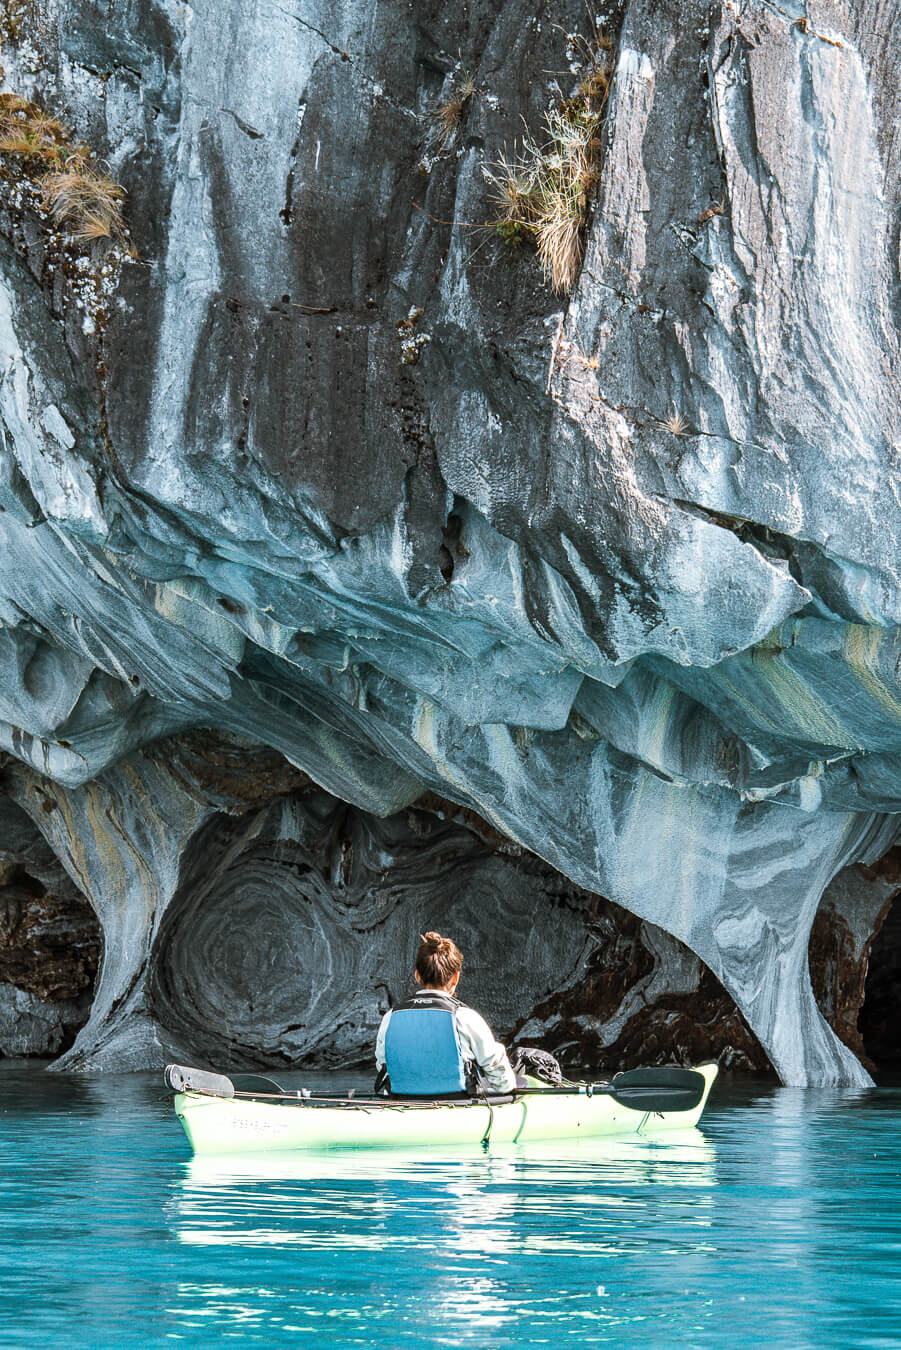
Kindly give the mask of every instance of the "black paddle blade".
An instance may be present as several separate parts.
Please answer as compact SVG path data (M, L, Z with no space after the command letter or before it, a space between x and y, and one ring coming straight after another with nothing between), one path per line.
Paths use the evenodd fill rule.
M698 1071L674 1067L656 1068L642 1068L618 1073L613 1079L608 1090L618 1103L631 1109L656 1113L694 1110L702 1101L706 1087L706 1079Z
M177 1093L193 1091L221 1097L232 1098L236 1089L230 1078L222 1075L187 1066L171 1064L165 1068L165 1083Z
M231 1079L236 1091L244 1093L280 1094L284 1093L284 1089L275 1081L265 1076L254 1074L244 1074L238 1075L232 1074Z

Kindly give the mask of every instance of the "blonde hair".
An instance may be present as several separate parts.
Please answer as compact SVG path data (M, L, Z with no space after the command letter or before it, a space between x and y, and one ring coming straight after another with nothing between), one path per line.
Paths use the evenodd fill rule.
M445 987L461 969L463 961L462 953L450 938L442 937L438 932L428 932L421 935L421 944L417 952L415 968L424 986Z

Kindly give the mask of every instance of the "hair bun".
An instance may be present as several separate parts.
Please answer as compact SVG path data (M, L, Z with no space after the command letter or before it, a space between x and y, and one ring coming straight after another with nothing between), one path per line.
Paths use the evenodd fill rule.
M421 983L427 987L446 988L455 975L458 975L462 967L463 957L453 940L433 930L420 935L421 945L417 954L415 967Z

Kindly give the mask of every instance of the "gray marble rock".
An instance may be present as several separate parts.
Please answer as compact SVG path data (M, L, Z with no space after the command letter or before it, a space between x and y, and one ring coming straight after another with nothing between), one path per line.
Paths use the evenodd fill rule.
M73 1000L48 1001L8 983L0 983L0 1056L12 1058L38 1057L43 1058L55 1056L71 1042L74 1034L86 1021L90 1007L90 995L85 995Z
M216 972L235 963L229 913L240 927L244 889L230 882L213 798L177 781L143 746L205 726L277 752L331 794L370 816L394 818L429 790L472 812L587 891L600 892L692 949L726 987L785 1082L867 1082L867 1073L821 1017L808 977L807 942L824 888L845 865L883 855L897 834L901 745L898 422L897 37L881 0L810 5L630 0L610 25L615 63L596 198L581 271L570 296L552 296L528 251L511 262L490 230L484 170L579 82L564 32L584 30L584 6L564 2L551 21L515 0L447 7L295 3L264 11L225 1L125 3L101 21L89 0L45 0L4 57L6 87L40 98L100 149L129 193L127 215L139 258L70 247L65 260L5 179L0 188L0 743L15 760L9 787L95 908L105 933L103 969L90 1025L92 1063L142 1065L163 1053L162 1034L191 1039L196 995L206 1024L229 1004ZM343 996L311 980L316 1045L344 1055ZM460 62L478 86L447 146L438 145L430 110L452 90ZM205 865L200 838L231 899L180 909L173 897ZM348 981L360 959L319 920L315 943ZM198 926L218 959L201 974L177 945ZM266 1045L268 1011L234 1023L234 1045ZM150 938L183 953L154 984L147 963ZM279 838L268 816L260 849Z
M664 932L567 880L560 872L448 802L426 794L416 806L389 817L376 817L325 793L302 775L276 772L271 758L227 737L170 740L133 757L82 790L56 789L24 768L10 774L10 785L28 810L46 817L46 833L78 882L91 890L106 939L106 957L86 1025L57 1066L65 1069L155 1067L172 1058L233 1068L371 1066L379 1017L412 989L412 964L421 929L437 928L457 939L464 952L462 995L485 1013L504 1042L550 1045L572 1071L608 1072L636 1061L711 1059L761 1070L767 1057L729 998L693 953ZM18 1042L20 1001L0 1007L0 1047ZM177 870L146 865L150 858L179 860Z

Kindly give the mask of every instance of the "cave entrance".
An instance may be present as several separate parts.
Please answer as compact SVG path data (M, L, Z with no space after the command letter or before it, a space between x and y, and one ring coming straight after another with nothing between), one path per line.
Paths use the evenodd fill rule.
M84 895L80 892L29 816L11 798L0 796L0 1057L52 1058L68 1050L90 1013L103 945L101 926Z
M102 931L93 910L55 861L34 863L31 859L28 866L16 862L0 861L0 1057L55 1057L66 1051L89 1017L102 950Z
M858 1024L866 1054L873 1064L878 1075L901 1073L901 1020L898 1015L901 1004L901 906L899 893L892 900L891 907L881 927L873 940L869 955L863 1002L858 1020Z

